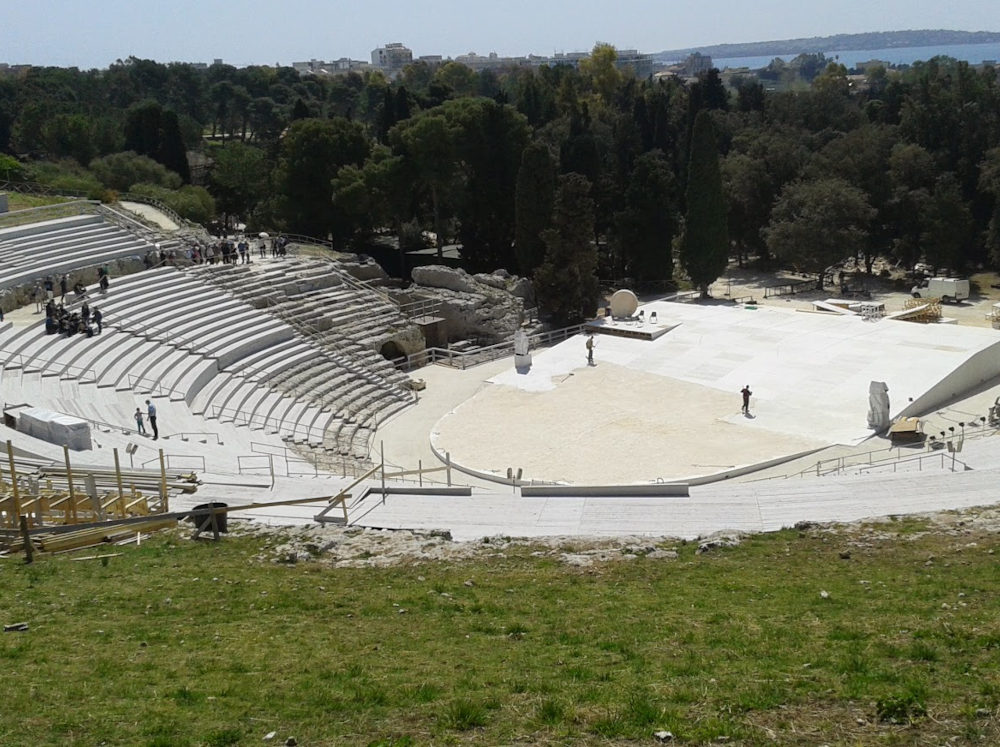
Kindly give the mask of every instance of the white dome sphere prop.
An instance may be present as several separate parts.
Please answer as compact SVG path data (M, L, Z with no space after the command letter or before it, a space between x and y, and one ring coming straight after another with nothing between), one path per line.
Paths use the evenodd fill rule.
M611 313L613 318L627 318L634 315L638 307L638 300L636 296L632 291L625 289L617 290L611 297L610 302Z

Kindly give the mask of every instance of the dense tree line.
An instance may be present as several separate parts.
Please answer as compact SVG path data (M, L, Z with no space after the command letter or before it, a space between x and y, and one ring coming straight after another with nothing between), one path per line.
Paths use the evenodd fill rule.
M591 312L597 301L596 277L662 285L684 278L705 290L733 255L817 272L852 255L869 266L881 255L911 266L922 259L938 266L1000 265L1000 89L996 72L942 57L898 71L870 70L863 84L820 55L805 56L794 65L775 63L758 79L735 80L727 88L715 69L690 84L674 79L638 79L617 67L614 48L600 44L578 70L568 66L477 72L452 62L437 66L416 61L391 82L378 73L302 77L291 68L169 65L131 58L102 71L34 67L22 76L0 78L0 153L0 179L33 179L94 194L131 190L170 200L198 219L239 217L255 227L329 236L338 247L363 248L377 232L390 231L406 244L458 245L469 270L505 269L537 278L541 304L567 322ZM792 69L803 77L773 93L760 82L787 81Z

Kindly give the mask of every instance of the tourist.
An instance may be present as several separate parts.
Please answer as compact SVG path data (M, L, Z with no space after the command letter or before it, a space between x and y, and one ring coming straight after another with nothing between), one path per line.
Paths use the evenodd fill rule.
M140 408L137 407L134 414L135 421L136 423L137 433L142 435L146 435L146 432L143 421L143 415Z
M743 414L748 415L750 414L749 408L750 404L750 399L752 395L749 385L745 385L745 387L741 390L742 400L742 410Z
M36 313L41 313L43 306L43 301L44 293L42 285L40 282L36 281L31 293L32 300L35 304L36 308Z
M92 313L93 320L97 328L97 333L101 335L102 329L102 324L103 316L101 311L95 306Z
M85 324L90 321L91 314L91 310L89 304L85 299L81 307L80 312L82 319Z
M148 399L146 400L147 410L147 417L153 432L153 440L157 440L158 436L157 417L155 405Z
M594 362L593 352L595 344L593 334L589 334L587 338L586 344L587 354L587 359L588 365L593 366Z
M62 275L60 278L60 283L61 299L63 299L67 293L68 289L68 279L66 275Z

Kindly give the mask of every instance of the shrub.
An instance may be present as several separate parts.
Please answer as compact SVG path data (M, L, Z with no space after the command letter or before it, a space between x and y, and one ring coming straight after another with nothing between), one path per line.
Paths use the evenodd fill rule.
M136 184L151 184L170 189L178 189L182 183L181 177L147 156L138 155L132 150L113 154L91 161L90 168L94 175L106 186L119 191L128 191Z
M25 181L27 172L24 166L16 158L0 153L0 180L9 181Z

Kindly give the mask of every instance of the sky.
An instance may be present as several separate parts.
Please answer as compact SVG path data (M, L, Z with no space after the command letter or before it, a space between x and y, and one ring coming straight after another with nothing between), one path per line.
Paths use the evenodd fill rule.
M995 0L955 0L951 3L905 0L841 0L823 3L781 0L724 0L718 3L671 3L661 0L495 0L484 2L452 0L383 0L379 2L328 0L158 0L36 0L0 4L0 62L100 69L131 56L159 61L210 62L217 58L236 66L340 59L370 60L371 50L388 42L403 42L416 56L438 54L449 57L471 52L514 56L590 50L597 41L647 53L688 47L874 31L933 29L1000 31L1000 3Z

